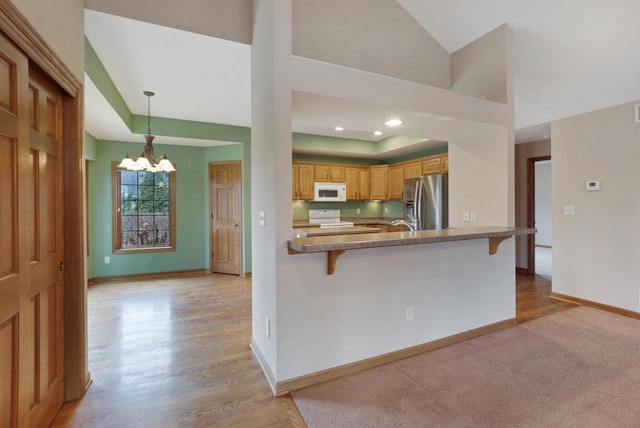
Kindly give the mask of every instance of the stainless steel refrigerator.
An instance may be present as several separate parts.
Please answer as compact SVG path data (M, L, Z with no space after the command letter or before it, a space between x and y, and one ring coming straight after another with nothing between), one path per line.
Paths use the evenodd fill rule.
M448 228L448 175L429 175L421 177L408 179L404 179L403 194L403 199L405 203L405 220L411 222L415 217L415 222L416 230L444 229Z

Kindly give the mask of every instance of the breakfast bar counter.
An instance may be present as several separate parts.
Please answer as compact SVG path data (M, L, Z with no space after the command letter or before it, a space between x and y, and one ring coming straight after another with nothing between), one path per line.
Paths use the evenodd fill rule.
M496 253L500 242L515 235L524 235L537 233L535 228L510 227L479 227L475 228L449 228L451 229L397 232L353 234L294 238L288 241L288 248L289 254L299 254L321 252L327 252L328 258L328 267L327 271L329 275L334 274L336 259L346 251L360 249L435 243L457 241L481 239L487 238L489 245L488 251L491 256Z

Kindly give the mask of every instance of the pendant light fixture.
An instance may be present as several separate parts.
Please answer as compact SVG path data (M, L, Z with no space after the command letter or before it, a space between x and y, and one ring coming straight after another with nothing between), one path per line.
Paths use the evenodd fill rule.
M127 153L127 154L116 168L120 170L159 172L172 172L176 171L174 167L165 154L159 158L156 158L154 154L152 142L155 137L151 133L151 129L150 125L151 121L150 110L150 98L155 95L154 92L148 91L144 91L143 93L148 99L148 133L144 136L146 143L143 153L137 158Z

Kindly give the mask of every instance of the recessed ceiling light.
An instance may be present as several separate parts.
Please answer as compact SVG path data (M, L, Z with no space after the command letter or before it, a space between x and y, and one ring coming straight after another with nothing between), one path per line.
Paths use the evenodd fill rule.
M345 129L344 128L340 126L336 126L334 129L337 131L341 131Z
M397 126L402 124L402 121L398 119L391 119L387 121L384 124L391 127Z
M381 136L382 134L382 132L380 131L375 131L374 134L376 136Z

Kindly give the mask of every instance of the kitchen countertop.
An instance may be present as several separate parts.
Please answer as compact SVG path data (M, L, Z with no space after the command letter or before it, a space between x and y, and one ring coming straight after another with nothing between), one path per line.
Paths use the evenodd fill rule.
M439 230L425 230L412 232L408 231L402 232L390 232L382 234L345 235L296 238L288 241L288 247L296 252L304 253L381 247L420 244L500 237L509 237L514 235L533 234L537 229L509 227L479 227L477 228L454 228Z
M332 227L328 228L312 227L296 227L294 233L305 233L307 237L341 235L350 234L376 233L380 233L380 229L370 227L356 226L350 227Z
M389 225L392 221L397 220L402 218L388 217L341 217L340 220L345 221L353 222L355 226L369 224L382 224ZM314 224L310 223L308 219L300 219L296 220L293 220L293 228L310 227L319 227L319 224Z
M298 254L320 252L327 252L328 258L327 271L329 275L333 274L337 258L347 250L435 243L489 238L489 256L496 253L500 242L515 235L524 235L537 233L535 228L510 227L478 227L476 228L449 228L451 229L379 233L349 234L296 238L288 241L288 249L290 254Z

